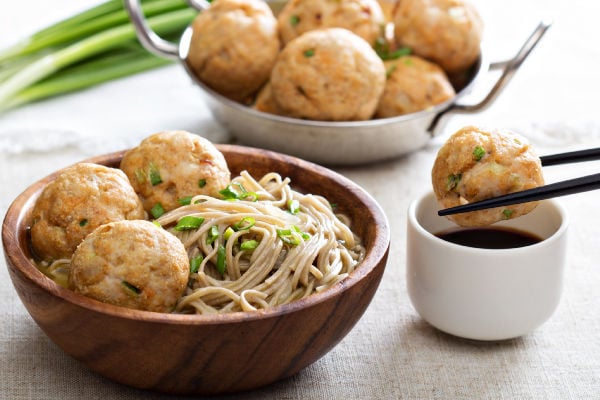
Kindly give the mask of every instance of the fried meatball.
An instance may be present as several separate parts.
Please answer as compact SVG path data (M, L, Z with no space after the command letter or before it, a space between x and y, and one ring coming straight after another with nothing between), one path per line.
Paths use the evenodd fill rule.
M31 232L31 241L33 249L37 256L46 261L71 257L77 246L89 233L102 224L127 219L144 219L145 214L140 200L123 172L117 169L90 163L79 163L64 170L44 188L33 209Z
M259 92L256 97L255 104L254 102L253 108L259 111L276 115L285 115L284 111L282 110L274 100L272 95L272 91L270 82L267 82Z
M433 188L438 201L442 208L447 208L536 187L544 184L541 162L526 138L509 131L487 131L477 127L469 126L462 129L452 135L439 151L432 170L432 178ZM537 201L521 204L453 215L448 217L460 226L485 226L502 220L511 219L529 213L537 206Z
M393 16L393 20L395 28L395 39L399 45L411 48L415 54L428 59L438 64L448 73L460 72L471 66L479 57L483 26L482 19L473 5L467 1L463 0L402 0L397 3Z
M209 9L200 13L192 23L192 35L187 62L195 75L203 82L221 94L235 101L244 101L264 84L268 78L280 48L280 44L277 27L277 21L267 4L259 0L220 0L213 3Z
M171 312L186 288L189 276L189 260L183 243L172 234L148 221L138 220L136 221L120 221L102 225L95 230L77 247L71 262L69 277L69 287L76 292L88 297L110 304L136 309L159 312Z
M385 68L383 62L365 40L343 28L328 28L308 32L289 42L280 54L273 70L271 78L271 86L273 98L278 106L289 116L314 120L334 121L367 120L373 116L385 84Z
M377 0L289 0L278 16L280 36L284 45L304 33L313 30L324 28L337 27L347 29L366 40L369 44L374 45L377 39L382 33L382 27L385 22L384 15L380 5Z
M140 196L145 210L150 212L156 218L156 207L165 211L171 210L181 205L182 199L201 194L217 197L219 191L227 186L230 180L230 172L223 155L209 140L185 131L165 131L148 136L136 147L126 152L121 162L120 166L129 179L136 193Z
M444 71L436 64L432 63L417 56L403 56L398 59L385 62L387 77L384 91L377 108L375 116L379 118L384 118L407 114L427 109L455 97L455 91Z

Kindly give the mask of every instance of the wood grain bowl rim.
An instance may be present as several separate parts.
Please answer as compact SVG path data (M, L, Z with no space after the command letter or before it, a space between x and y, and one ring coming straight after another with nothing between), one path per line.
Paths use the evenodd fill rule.
M161 313L131 309L108 304L77 294L70 290L59 285L44 274L30 260L30 253L23 250L21 243L28 243L26 220L43 188L57 176L63 169L58 170L31 184L12 202L5 216L2 227L2 241L8 268L14 268L24 275L27 279L52 295L80 307L103 314L126 319L160 323L191 325L214 325L272 318L291 313L326 301L343 293L378 268L385 268L390 245L390 230L386 215L372 196L357 184L340 174L324 167L295 157L268 150L239 145L217 144L217 148L224 153L227 159L229 153L246 156L261 156L280 163L290 164L302 170L335 182L353 195L369 213L375 224L373 237L366 243L367 251L364 259L354 271L345 279L324 291L290 303L252 312L240 312L212 315L200 315ZM79 162L89 162L109 165L117 163L122 157L126 150L122 150L85 159Z

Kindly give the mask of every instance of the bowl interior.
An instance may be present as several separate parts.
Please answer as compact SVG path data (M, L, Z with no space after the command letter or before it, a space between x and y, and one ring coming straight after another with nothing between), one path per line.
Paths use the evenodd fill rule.
M9 268L13 267L43 289L72 303L104 313L128 318L179 323L210 324L262 318L284 314L309 306L339 294L376 268L387 255L390 239L387 219L380 207L370 195L351 181L330 170L303 160L265 150L233 145L218 145L219 150L224 154L233 176L238 175L240 171L247 170L256 178L274 170L284 177L289 177L294 188L302 192L322 195L337 206L339 211L350 217L352 230L361 238L366 249L366 256L361 264L344 282L322 292L291 303L271 308L259 313L248 313L240 312L213 316L170 314L156 313L122 308L99 302L74 293L60 286L40 272L32 261L33 256L30 247L28 228L31 223L31 213L36 200L43 189L60 171L54 173L33 184L16 199L8 210L3 224L2 239ZM114 167L118 167L124 151L93 157L85 161Z

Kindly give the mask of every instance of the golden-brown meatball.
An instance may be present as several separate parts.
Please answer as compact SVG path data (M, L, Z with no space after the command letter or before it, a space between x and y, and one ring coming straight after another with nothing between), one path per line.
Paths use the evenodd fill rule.
M289 0L278 16L279 30L282 41L286 44L295 38L308 31L324 28L337 27L347 29L366 40L369 44L374 45L376 40L382 33L382 27L385 22L383 12L377 0Z
M106 303L136 309L159 312L171 312L185 290L189 276L189 261L186 250L180 240L165 230L148 221L138 220L136 221L121 221L102 225L88 235L75 251L71 263L69 277L69 287L76 292Z
M267 82L263 87L257 94L253 108L259 111L271 114L278 115L285 115L284 111L282 110L274 100L272 95L272 91L270 82Z
M455 91L444 71L437 65L417 56L403 56L398 59L385 62L387 77L384 91L377 108L375 116L379 118L384 118L407 114L427 109L455 97Z
M244 101L264 84L268 78L280 48L276 19L266 3L259 0L221 0L213 2L209 9L200 13L192 23L192 35L187 62L197 77L216 91L235 101Z
M166 131L154 134L146 138L136 147L130 150L124 155L120 166L129 179L136 193L140 196L145 210L150 212L156 218L156 209L168 211L180 206L183 199L200 194L219 196L218 192L227 186L230 180L230 172L223 155L209 140L185 131Z
M509 131L487 131L477 127L469 126L463 128L451 136L438 152L432 171L432 180L434 192L442 208L447 208L482 200L543 185L544 181L540 160L525 137ZM499 221L518 217L532 211L537 205L537 201L515 205L453 215L448 217L461 226L485 226Z
M271 78L271 87L273 98L280 108L289 116L314 120L333 121L366 120L372 117L384 88L385 80L385 68L383 62L368 43L363 39L343 28L329 28L307 32L287 44L280 54L273 70Z
M411 48L413 52L438 64L448 73L459 72L466 69L474 63L480 54L480 46L483 28L483 23L475 7L466 0L403 0L398 2L394 11L393 20L395 28L395 38L399 45Z
M44 188L33 209L31 233L32 246L37 256L46 261L71 257L76 248L87 235L100 225L110 222L126 219L144 219L145 215L141 202L123 172L117 169L90 163L79 163L64 170Z

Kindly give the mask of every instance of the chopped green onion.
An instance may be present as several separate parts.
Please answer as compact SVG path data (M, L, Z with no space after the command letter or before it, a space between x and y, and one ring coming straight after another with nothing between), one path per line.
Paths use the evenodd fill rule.
M300 245L301 240L308 240L311 236L307 233L301 231L297 226L293 225L288 229L277 229L277 234L280 239L285 243L294 246Z
M200 188L204 188L205 187L207 182L206 179L202 179L204 178L200 179L199 179L198 183L198 187Z
M135 175L138 182L138 183L142 184L145 182L146 178L144 171L141 169L136 169L135 171Z
M156 227L161 228L162 228L162 225L156 220L152 221L152 222Z
M151 162L149 165L149 176L150 182L152 186L155 186L163 182L158 168L155 164Z
M228 227L223 234L224 241L225 240L227 240L232 236L235 231L230 227Z
M142 290L127 281L123 280L124 281L121 281L122 286L128 291L128 293L135 295L137 295L141 294Z
M409 55L413 52L409 47L402 47L395 50L390 49L390 45L388 41L383 37L377 38L374 46L374 50L381 59L385 61L397 59L403 56Z
M313 57L315 54L315 50L313 49L308 49L303 52L303 55L307 58Z
M192 200L193 196L186 196L178 199L178 203L183 206L186 205L190 205Z
M225 273L226 267L226 250L224 246L220 245L217 252L217 257L216 268L219 273L223 275Z
M174 229L177 231L182 231L189 230L198 229L204 221L204 218L200 217L192 216L183 216L178 222Z
M504 209L502 212L504 219L510 219L514 211L510 209Z
M233 229L236 231L244 230L248 230L249 229L255 225L255 218L251 217L245 217L240 220L240 221L233 225Z
M241 200L258 201L258 195L254 192L249 192L239 183L228 184L227 187L218 192L223 196L225 200ZM237 190L234 189L234 186L236 186Z
M462 177L462 174L450 174L447 179L446 186L446 191L450 191L456 188Z
M193 257L190 261L190 273L197 273L202 262L204 258L202 255L197 255L199 256Z
M83 219L79 221L79 226L82 227L86 226L88 223L89 222L88 219Z
M386 79L389 79L390 77L397 68L397 66L396 64L392 64L386 71Z
M311 236L307 233L300 230L296 225L292 225L292 230L299 234L305 240L311 239L310 238Z
M240 248L242 250L254 250L258 246L259 242L255 240L248 240L241 243Z
M298 15L291 15L289 21L291 26L296 26L300 21L300 19Z
M156 219L163 215L165 212L165 211L161 203L159 202L158 202L151 208L150 212L152 216Z
M207 236L206 242L207 244L211 244L218 238L219 234L218 227L217 225L213 225L209 230Z
M485 149L481 146L479 146L479 145L475 147L473 151L473 157L475 160L476 161L480 161L486 153Z
M300 209L300 205L299 201L295 199L292 199L288 201L287 206L288 204L288 209L291 214L298 214L298 213Z

